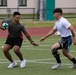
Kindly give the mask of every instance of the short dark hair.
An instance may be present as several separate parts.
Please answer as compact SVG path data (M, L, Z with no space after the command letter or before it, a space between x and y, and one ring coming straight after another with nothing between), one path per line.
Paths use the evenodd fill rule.
M13 13L13 16L20 15L22 15L20 13L16 11L16 12Z
M53 12L53 13L57 13L57 12L61 14L63 13L62 9L60 8L56 8Z

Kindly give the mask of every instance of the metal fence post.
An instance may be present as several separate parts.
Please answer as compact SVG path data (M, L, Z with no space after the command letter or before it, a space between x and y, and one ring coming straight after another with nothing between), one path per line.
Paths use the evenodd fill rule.
M9 8L7 8L8 19L9 18L10 18L11 13L11 9Z

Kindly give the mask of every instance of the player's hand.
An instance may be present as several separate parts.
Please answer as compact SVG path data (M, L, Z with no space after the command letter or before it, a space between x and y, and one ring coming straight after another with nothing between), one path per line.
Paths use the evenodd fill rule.
M31 44L35 46L40 46L38 44L33 41Z
M44 41L45 39L45 37L42 37L40 40L40 42Z
M5 29L1 26L0 25L0 29L5 30L7 29Z
M74 41L73 40L73 44L76 45L76 42Z
M73 44L76 45L76 38L73 38Z

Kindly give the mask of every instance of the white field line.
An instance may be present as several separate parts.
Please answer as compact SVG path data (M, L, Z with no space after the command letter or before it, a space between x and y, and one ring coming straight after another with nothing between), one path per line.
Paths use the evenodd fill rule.
M27 48L28 47L24 47L20 48L23 49L28 50L26 49L33 50L41 50L42 52L42 50L46 51L50 51L50 46L48 50L46 49L41 49L37 47L38 48L34 47L36 48L32 47L31 49L31 47ZM76 51L72 50L69 51L72 52L76 52ZM59 51L61 51L60 49Z
M31 61L30 63L34 63L41 64L49 64L47 65L52 64L57 64L54 62L35 62ZM73 65L71 64L63 63L62 65Z
M22 49L29 50L27 49L32 50L37 50L44 51L48 51L49 50L50 52L50 49L47 50L41 49L36 48L38 49L31 48L29 49L30 48L20 48Z
M57 64L54 62L44 62L44 60L56 60L53 58L48 59L50 58L46 59L39 59L27 60L27 62L31 63L44 64ZM0 59L0 64L9 63L11 63L6 59ZM62 65L73 65L71 64L63 63ZM15 60L16 62L20 62L20 60ZM63 59L67 59L65 58L60 58Z
M39 45L39 47L45 47L45 46L49 47L51 44L50 45L46 44L42 45ZM31 45L29 46L30 45L26 45L21 47L27 47L27 48L31 47L35 47Z
M33 47L31 47L27 46L29 47L25 46L20 48L22 49L29 50L27 49L32 50L38 51L36 50L43 51L50 51L50 46L49 49L44 49L36 47L31 46ZM76 51L72 50L69 51L72 52L76 52ZM1 49L3 50L2 47ZM45 45L44 47L46 47ZM59 51L61 51L60 49Z
M27 60L27 62L39 62L51 60L51 61L56 59L52 58L49 58L47 59L39 59ZM65 60L67 58L60 58Z

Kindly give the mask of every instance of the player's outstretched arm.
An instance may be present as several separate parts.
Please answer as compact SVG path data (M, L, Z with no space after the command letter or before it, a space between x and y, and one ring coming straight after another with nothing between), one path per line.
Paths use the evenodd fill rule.
M53 29L43 37L40 39L40 42L44 41L46 38L50 36L56 32L57 31Z
M31 44L35 46L40 46L38 44L33 41L30 35L26 32L25 34L24 32L24 34L30 42Z

